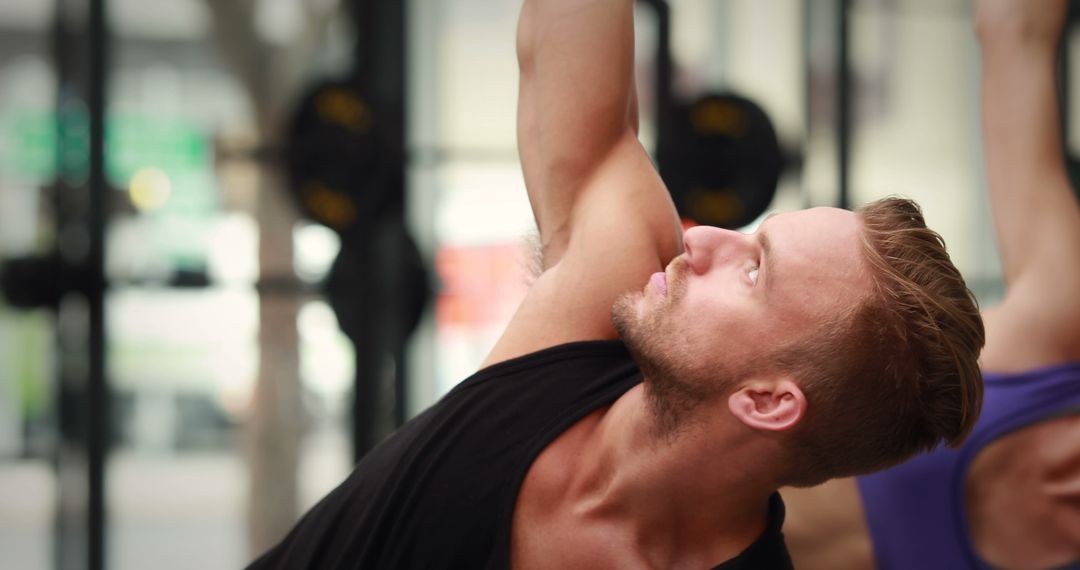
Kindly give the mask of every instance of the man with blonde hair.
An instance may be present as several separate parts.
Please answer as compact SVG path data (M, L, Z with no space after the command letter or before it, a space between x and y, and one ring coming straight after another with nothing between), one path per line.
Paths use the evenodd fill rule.
M481 369L365 458L348 480L308 514L284 542L257 562L256 567L475 568L790 568L782 534L783 506L776 489L885 468L940 442L962 440L978 414L981 390L975 362L984 337L976 306L936 233L926 229L917 206L897 198L872 204L857 212L826 208L772 215L751 235L705 226L683 231L668 193L637 137L637 108L633 73L633 0L524 0L518 31L520 75L518 139L526 185L541 238L543 269Z

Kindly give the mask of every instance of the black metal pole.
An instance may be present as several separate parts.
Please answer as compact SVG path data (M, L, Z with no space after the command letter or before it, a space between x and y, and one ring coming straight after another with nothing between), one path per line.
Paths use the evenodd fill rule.
M405 334L402 323L405 318L404 290L396 284L403 271L401 258L387 247L385 224L394 220L403 223L405 181L406 50L407 34L405 2L385 2L377 0L352 0L349 5L356 23L357 43L354 58L354 81L370 102L377 116L382 174L378 183L385 184L388 198L359 223L366 226L351 236L359 242L346 245L360 264L373 270L365 285L372 294L362 295L359 310L362 320L355 343L357 358L356 399L354 405L353 430L355 455L358 460L392 430L404 423L406 414L407 388L404 352Z
M850 8L851 0L837 0L837 14L838 18L836 62L837 84L837 128L838 188L837 206L846 209L850 207L850 188L851 120L852 111L851 92L851 75L849 51L850 31Z
M382 41L393 65L384 75L387 86L387 96L393 110L393 135L387 143L392 146L390 154L392 167L391 182L395 187L396 203L391 205L389 215L400 230L391 233L396 236L405 234L405 200L406 154L405 147L407 114L406 110L407 92L406 78L407 60L407 1L384 2L384 29L391 30ZM392 273L396 286L392 288L390 302L391 314L387 324L391 344L388 348L388 356L393 362L392 390L394 403L391 419L392 427L396 429L405 423L407 395L407 365L404 350L408 334L404 327L408 311L405 301L405 292L401 278L404 274L402 240L392 238L385 254L389 256Z
M381 300L376 298L379 288L370 281L358 282L356 294L360 300L359 307L358 335L353 339L356 353L356 372L352 428L354 460L358 461L379 442L378 417L380 395L380 380L383 369L383 356L379 348L380 333L376 314ZM360 221L365 225L362 231L357 231L357 243L343 245L342 253L350 252L347 262L363 268L372 268L375 256L374 245L375 234L373 220L368 218Z
M89 44L88 104L89 118L89 206L88 210L89 248L87 263L86 295L89 309L88 386L89 431L88 436L88 504L89 554L88 567L92 570L103 570L105 566L105 467L108 444L109 406L108 388L105 376L105 277L104 273L106 208L105 137L107 62L107 49L108 43L105 14L105 0L89 0Z

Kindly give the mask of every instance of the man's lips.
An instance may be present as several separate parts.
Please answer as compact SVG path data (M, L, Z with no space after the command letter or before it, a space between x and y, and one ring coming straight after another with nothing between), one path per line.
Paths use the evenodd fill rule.
M657 290L662 297L667 297L667 275L663 272L658 272L651 275L649 282L655 290Z

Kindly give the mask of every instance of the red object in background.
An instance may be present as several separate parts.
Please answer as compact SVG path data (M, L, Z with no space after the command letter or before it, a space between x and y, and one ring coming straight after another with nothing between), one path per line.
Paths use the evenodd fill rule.
M436 326L440 329L463 327L468 328L484 328L508 322L528 289L529 277L526 268L526 253L521 243L477 246L447 246L440 248L436 255L435 264L442 286L436 302Z

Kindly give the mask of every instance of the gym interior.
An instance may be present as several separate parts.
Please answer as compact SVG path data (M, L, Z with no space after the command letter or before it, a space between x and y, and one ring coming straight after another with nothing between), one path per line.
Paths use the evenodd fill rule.
M0 501L0 566L23 569L238 568L281 538L301 514L346 476L365 451L477 369L528 287L535 232L516 148L517 67L514 38L521 0L0 0ZM919 201L983 306L1000 297L1003 289L986 198L979 113L979 58L967 0L639 0L635 62L641 117L640 131L687 224L706 223L750 230L770 211L829 205L846 207L896 193ZM1060 70L1066 148L1078 148L1071 80L1077 34L1068 34Z

